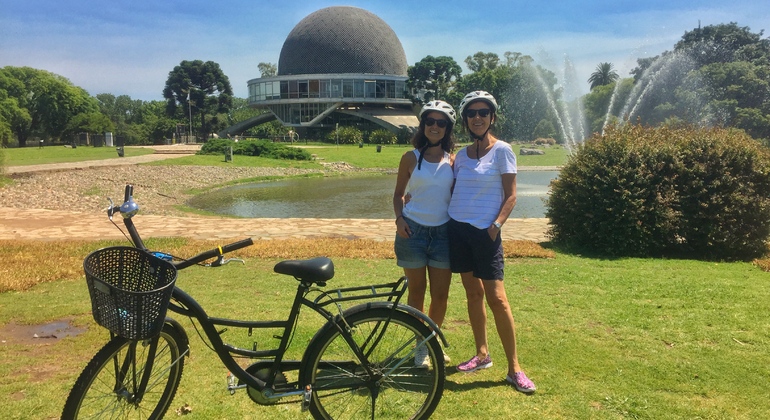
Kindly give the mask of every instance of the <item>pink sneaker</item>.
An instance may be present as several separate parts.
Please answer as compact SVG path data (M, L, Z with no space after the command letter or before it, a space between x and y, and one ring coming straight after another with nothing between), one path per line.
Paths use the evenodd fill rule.
M469 360L465 362L458 365L456 370L467 373L473 372L480 369L485 369L493 366L490 355L487 355L485 359L482 360L477 357L479 356L474 356Z
M506 381L514 386L516 390L523 393L528 394L534 393L536 389L535 384L527 377L523 371L515 373L513 378L509 375L506 376Z

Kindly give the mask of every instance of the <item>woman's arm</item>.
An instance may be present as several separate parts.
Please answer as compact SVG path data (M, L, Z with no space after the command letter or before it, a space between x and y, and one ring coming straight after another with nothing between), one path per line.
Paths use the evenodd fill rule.
M401 236L406 238L411 235L408 225L403 219L402 213L404 206L404 197L406 188L413 170L416 165L416 159L413 151L407 151L402 157L399 166L393 198L393 205L396 221L397 233Z
M498 223L501 227L506 222L516 203L517 198L516 193L516 173L509 173L501 175L502 179L504 198L499 212L493 224L488 229L491 238L495 239L500 232L500 230L494 223Z

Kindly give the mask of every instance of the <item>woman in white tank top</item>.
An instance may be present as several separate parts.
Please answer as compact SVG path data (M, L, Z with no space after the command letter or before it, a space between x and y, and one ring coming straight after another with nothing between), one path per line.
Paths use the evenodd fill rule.
M398 264L408 278L408 305L424 312L424 300L429 281L431 298L428 315L440 328L444 321L451 278L447 224L449 220L448 209L454 177L452 168L454 143L452 132L455 121L455 110L444 101L430 101L420 111L420 125L412 141L414 149L407 152L401 157L393 200L396 228L396 234L394 246ZM415 366L428 367L427 347L417 348L415 355ZM404 198L407 193L412 197L405 205ZM445 354L445 362L449 361Z

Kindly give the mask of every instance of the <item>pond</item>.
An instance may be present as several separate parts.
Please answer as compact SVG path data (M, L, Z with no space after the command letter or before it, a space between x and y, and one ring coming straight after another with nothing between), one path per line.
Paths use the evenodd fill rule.
M346 176L322 178L299 178L276 181L245 184L227 187L194 197L186 203L194 208L223 215L252 218L345 218L384 219L393 218L392 197L396 179L396 175L370 175L366 176ZM558 171L522 171L517 176L517 203L510 217L517 218L544 218L549 182L557 177Z

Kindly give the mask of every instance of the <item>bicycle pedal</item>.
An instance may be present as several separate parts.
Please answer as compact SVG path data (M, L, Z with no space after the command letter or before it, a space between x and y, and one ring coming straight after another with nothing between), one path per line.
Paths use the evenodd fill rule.
M230 395L234 395L235 392L237 388L236 379L234 375L230 372L228 372L227 377L227 388L230 393Z
M309 407L311 402L312 394L311 387L310 385L306 385L303 395L301 407L301 411L305 411L309 410Z

